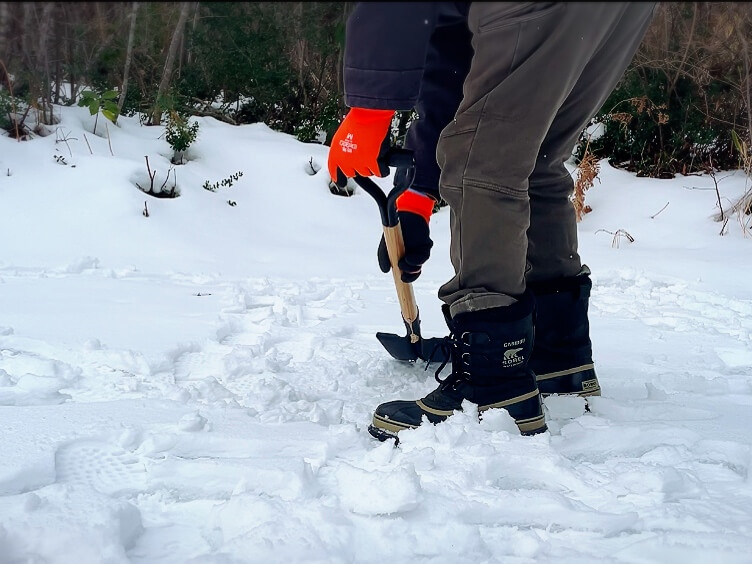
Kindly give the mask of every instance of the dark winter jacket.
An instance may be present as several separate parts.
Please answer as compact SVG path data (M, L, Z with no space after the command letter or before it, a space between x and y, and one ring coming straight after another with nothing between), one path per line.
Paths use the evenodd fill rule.
M470 2L361 2L356 5L347 22L344 70L345 101L348 106L375 109L416 110L419 117L409 130L406 146L416 152L416 176L413 186L438 198L439 167L436 162L435 150L440 132L453 118L462 97L462 86L472 58L471 35L466 24Z

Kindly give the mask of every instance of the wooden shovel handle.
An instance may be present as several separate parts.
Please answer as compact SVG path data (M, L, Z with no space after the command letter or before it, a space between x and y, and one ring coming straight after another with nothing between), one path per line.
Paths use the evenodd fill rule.
M416 342L419 338L417 332L412 330L412 325L418 318L418 310L413 290L412 285L401 280L401 271L398 265L398 262L405 252L405 247L400 224L391 227L385 226L383 228L385 241L391 265L391 269L403 318L409 330L411 341Z

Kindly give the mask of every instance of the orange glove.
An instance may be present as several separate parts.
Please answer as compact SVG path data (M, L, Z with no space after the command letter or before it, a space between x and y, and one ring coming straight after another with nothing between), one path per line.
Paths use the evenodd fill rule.
M390 127L395 110L366 109L353 107L348 113L336 132L331 143L328 160L328 168L331 177L339 187L345 187L347 179L356 175L385 177L390 174L388 165L380 160L390 148Z

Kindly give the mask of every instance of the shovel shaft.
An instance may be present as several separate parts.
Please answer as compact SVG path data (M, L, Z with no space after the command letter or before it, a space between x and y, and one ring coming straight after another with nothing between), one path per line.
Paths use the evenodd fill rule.
M376 200L381 214L383 233L402 316L408 333L407 337L412 349L421 342L419 314L412 285L401 280L402 273L398 265L399 261L405 253L405 245L396 208L396 200L398 196L410 187L414 179L415 169L414 159L412 151L401 149L392 148L389 152L386 159L390 166L405 169L405 174L395 177L395 185L388 195L370 178L357 175L353 178L359 186ZM377 334L377 338L381 335L382 344L393 343L392 335ZM405 360L414 360L417 355L414 350L410 350L410 358L401 358ZM400 350L398 357L404 357L404 350ZM387 347L394 356L394 351Z
M418 330L413 328L413 324L418 318L418 310L413 290L412 285L401 280L401 271L398 265L399 259L404 255L405 247L400 224L398 223L392 227L384 226L383 228L385 241L391 265L391 269L403 319L408 329L409 335L412 342L416 342L419 338Z

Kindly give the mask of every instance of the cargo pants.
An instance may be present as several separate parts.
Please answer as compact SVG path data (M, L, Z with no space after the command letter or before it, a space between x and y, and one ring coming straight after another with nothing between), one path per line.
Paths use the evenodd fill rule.
M526 283L576 276L583 268L578 251L576 218L571 198L575 183L565 164L586 125L607 99L631 62L652 18L656 3L472 2L468 18L474 54L464 85L463 98L452 122L441 131L436 157L441 168L440 194L450 207L450 257L456 274L439 289L439 298L450 306L450 315L512 304L525 292Z

